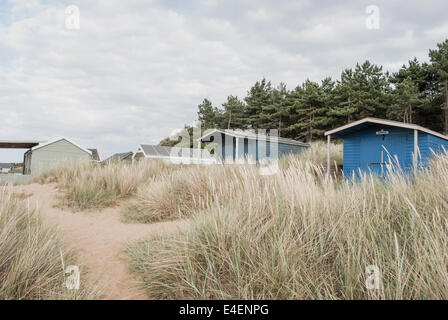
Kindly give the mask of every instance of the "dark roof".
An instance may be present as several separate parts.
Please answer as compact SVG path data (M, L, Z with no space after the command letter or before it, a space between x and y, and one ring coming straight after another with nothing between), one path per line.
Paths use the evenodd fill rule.
M146 145L142 144L141 146L146 156L166 156L168 157L170 155L169 151L169 147L164 146L150 145Z
M117 153L111 156L105 160L104 161L112 162L116 162L121 161L126 158L133 155L133 152L125 152L123 153Z
M272 141L275 139L279 143L291 145L295 145L309 148L310 144L302 142L287 138L279 137L275 137L253 132L248 130L232 130L228 129L222 130L216 129L212 129L200 138L201 141L206 142L211 142L204 139L210 139L216 133L221 133L230 136L240 138L245 138L253 140L266 141Z
M0 169L7 168L12 168L15 166L11 163L0 163Z
M144 153L146 157L171 157L188 158L193 158L197 156L197 149L177 147L171 147L154 145L150 145L140 144L140 146ZM201 158L212 158L208 150L201 149Z
M98 151L99 150L92 148L87 149L92 152L92 160L96 161L100 161L100 159Z
M8 141L3 140L1 141L0 142L0 148L9 148L14 149L12 148L23 149L28 149L36 146L40 143L37 141L16 141L12 140Z

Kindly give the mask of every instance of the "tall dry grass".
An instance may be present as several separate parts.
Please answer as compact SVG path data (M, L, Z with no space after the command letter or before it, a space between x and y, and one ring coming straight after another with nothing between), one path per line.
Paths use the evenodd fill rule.
M412 180L394 174L385 182L367 174L357 182L336 180L311 163L304 164L300 160L289 159L289 166L276 175L264 177L253 174L246 175L244 167L235 167L236 175L245 175L244 183L236 179L219 179L213 190L233 190L231 198L224 201L215 201L204 207L198 206L187 231L153 238L136 244L128 248L134 270L142 279L151 295L158 298L217 299L448 299L448 223L448 155L436 157L430 170L423 170ZM379 290L369 290L365 283L367 279L366 267L371 265L379 267L381 281ZM177 202L174 195L170 201Z
M215 202L228 202L234 195L235 190L232 185L223 183L230 180L235 184L244 184L246 179L250 176L257 174L257 168L250 166L240 167L231 165L227 166L187 166L174 172L167 172L141 186L138 190L136 195L123 207L124 221L131 222L150 223L165 220L169 220L188 217L202 209L208 208Z
M18 196L14 195L11 189L4 187L0 190L0 300L11 299L81 299L95 297L87 289L69 290L64 285L65 277L63 265L69 265L73 260L72 255L64 250L61 240L54 229L45 225L37 212Z
M163 163L163 161L143 161L130 165L122 163L111 163L107 164L89 163L73 164L63 167L55 169L36 178L33 182L43 183L56 182L60 188L64 191L64 197L61 204L77 210L92 209L97 209L114 205L126 198L135 194L139 186L149 181L155 177L173 169L175 167Z
M132 165L121 163L115 163L101 164L89 162L68 165L56 168L35 178L32 182L43 183L56 183L65 193L60 205L71 207L75 210L96 209L114 205L122 200L135 196L124 208L125 221L142 222L151 222L187 216L199 209L205 208L218 198L222 201L228 199L232 190L228 190L219 182L230 179L243 183L246 175L257 169L252 166L245 166L247 173L233 169L238 166L223 167L221 166L169 165L156 160L138 162ZM311 162L317 165L315 174L322 170L323 166L326 162L326 144L322 142L314 142L311 147L298 155L287 156L280 159L280 167L284 169L289 167L291 160L304 165ZM342 161L342 146L331 144L331 157L337 167Z
M302 165L309 163L311 163L316 166L322 167L326 167L327 163L327 143L323 141L316 141L311 143L310 147L300 153L296 155L290 155L280 158L279 164L281 168L285 169L288 168L290 160L299 160ZM332 167L342 167L343 146L341 143L330 143L330 158ZM296 165L300 163L296 163Z
M214 166L198 166L194 165L185 167L175 172L167 171L141 185L133 198L125 205L123 211L124 221L129 222L149 223L166 220L189 217L199 210L208 208L214 203L225 203L235 197L235 192L240 192L240 185L245 184L247 179L254 179L261 185L270 178L260 178L258 166L238 165ZM305 151L297 155L289 155L280 158L279 165L280 169L287 169L292 163L296 166L301 165L303 169L317 177L324 169L327 160L327 145L322 142L315 142ZM342 145L331 144L330 150L332 159L336 167L342 163ZM229 181L233 183L225 183Z

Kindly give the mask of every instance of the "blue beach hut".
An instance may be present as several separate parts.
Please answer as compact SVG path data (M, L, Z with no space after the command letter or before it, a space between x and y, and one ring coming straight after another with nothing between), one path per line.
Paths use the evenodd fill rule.
M218 163L242 163L246 161L256 163L269 161L270 158L278 159L282 156L289 154L296 154L301 152L311 146L309 144L286 138L275 136L266 135L266 132L261 130L257 133L253 131L249 130L244 131L240 130L232 130L228 129L224 130L213 129L208 132L198 140L198 150L203 142L210 142L216 144L216 155Z
M343 172L346 177L352 176L353 174L358 175L359 171L364 172L371 172L383 176L390 170L395 170L399 168L404 172L408 173L420 165L425 166L433 153L442 152L444 148L448 150L448 137L436 132L418 125L388 120L373 118L366 118L326 132L328 145L327 164L328 170L330 167L330 158L329 149L331 137L343 139Z

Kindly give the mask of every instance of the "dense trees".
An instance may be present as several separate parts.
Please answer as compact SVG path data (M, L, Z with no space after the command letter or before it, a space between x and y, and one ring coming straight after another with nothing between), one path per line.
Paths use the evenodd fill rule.
M287 129L287 133L289 130L289 136L293 137L300 140L312 141L316 137L321 137L327 124L327 108L325 102L325 95L322 87L318 83L307 80L306 82L296 88L294 92L295 100L292 108L293 122Z
M409 76L402 81L397 83L395 89L392 93L391 98L392 103L389 107L386 114L388 118L399 119L404 122L409 123L414 123L414 114L420 110L424 102L423 94L419 90L417 85Z
M392 74L383 71L382 67L367 61L350 69L343 70L339 79L335 81L327 77L319 83L308 80L289 91L283 82L275 87L266 79L259 80L249 89L245 98L241 100L237 97L230 95L220 108L214 107L210 101L206 99L198 106L198 115L204 128L241 129L278 129L280 136L306 141L321 139L326 130L369 116L419 124L428 128L448 134L448 39L438 45L436 49L429 51L429 63L421 63L415 58L401 67L399 71Z
M212 106L212 104L208 99L204 99L202 103L198 105L198 118L200 122L201 120L202 125L207 128L222 127L221 122L222 117L222 112L216 108Z
M221 124L220 128L235 129L242 128L246 125L246 121L244 113L245 107L244 103L238 99L238 97L230 95L227 100L223 105L223 109L220 115L219 119L219 123Z
M436 88L442 101L442 107L441 107L444 111L444 133L448 132L448 39L443 43L437 45L438 48L434 50L430 50L429 54L431 63L432 63L430 67L433 74L435 78Z

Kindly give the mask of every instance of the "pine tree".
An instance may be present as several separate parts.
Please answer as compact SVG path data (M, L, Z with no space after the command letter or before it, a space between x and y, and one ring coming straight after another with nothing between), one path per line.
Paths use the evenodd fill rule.
M287 98L289 93L284 83L280 83L280 85L276 88L271 91L271 104L269 107L265 107L264 114L268 116L268 120L264 122L265 129L278 129L278 136L284 136L285 129L288 124L288 115L289 117L288 108L288 104L289 102Z
M382 72L382 67L375 65L366 60L363 64L357 64L355 70L347 69L343 71L334 91L334 98L337 103L330 111L329 115L336 118L333 122L349 122L366 117L373 116L381 118L385 117L386 113L386 109L389 87L389 75Z
M213 106L211 102L207 99L205 98L202 103L198 105L198 118L200 122L201 120L202 127L205 129L211 128L215 128L219 125L220 119L220 113L218 109L214 107Z
M341 74L341 79L337 83L336 87L335 87L333 96L336 103L331 109L330 107L329 115L333 117L334 121L339 124L350 122L356 118L356 107L354 103L354 99L355 83L354 74L352 69L345 69Z
M387 112L387 118L395 120L402 121L406 123L411 123L415 120L414 116L418 109L421 108L424 103L424 99L423 95L419 90L417 85L413 81L410 77L397 84L395 89L392 94L392 103L390 107Z
M443 110L444 120L444 133L448 135L448 39L441 43L437 44L437 49L429 51L429 55L433 72L439 82L439 90L440 94L443 98L443 103L440 108Z
M367 61L361 65L357 64L354 73L354 81L355 83L353 95L353 104L356 109L355 114L356 120L372 116L382 118L384 118L386 113L386 105L388 86L389 83L386 75L382 73L382 67L373 64Z
M295 123L289 127L289 130L295 132L295 139L304 140L311 142L316 138L322 138L324 131L323 127L325 126L327 119L327 110L325 104L325 96L323 91L319 84L308 80L301 87L297 87L295 91L295 101L293 106L295 118Z
M323 97L323 101L326 110L324 119L322 122L322 129L325 131L329 130L339 125L337 119L331 115L330 111L334 109L336 105L335 92L335 83L329 76L322 81L321 86Z
M418 89L422 93L430 89L430 81L429 77L430 77L427 63L420 63L415 57L413 60L409 60L407 65L403 65L398 72L394 73L390 79L390 83L396 84L401 82L408 78L409 78L417 85Z
M436 131L443 131L443 120L440 116L440 95L438 89L438 81L433 73L429 64L425 63L421 63L415 58L409 61L407 65L403 65L398 72L394 73L390 79L391 84L396 88L398 85L408 78L415 84L422 98L421 105L414 111L413 122ZM393 97L396 89L392 90L392 99Z
M270 110L269 109L272 103L271 97L272 89L271 83L264 78L260 81L257 81L253 87L249 90L247 95L245 99L246 105L246 119L249 127L255 129L262 128L266 128L267 118L268 120L268 114L265 114L266 110Z
M235 96L229 95L227 100L222 106L223 108L221 125L220 126L221 128L234 129L244 129L246 124L245 117L245 111L246 107L244 103Z

